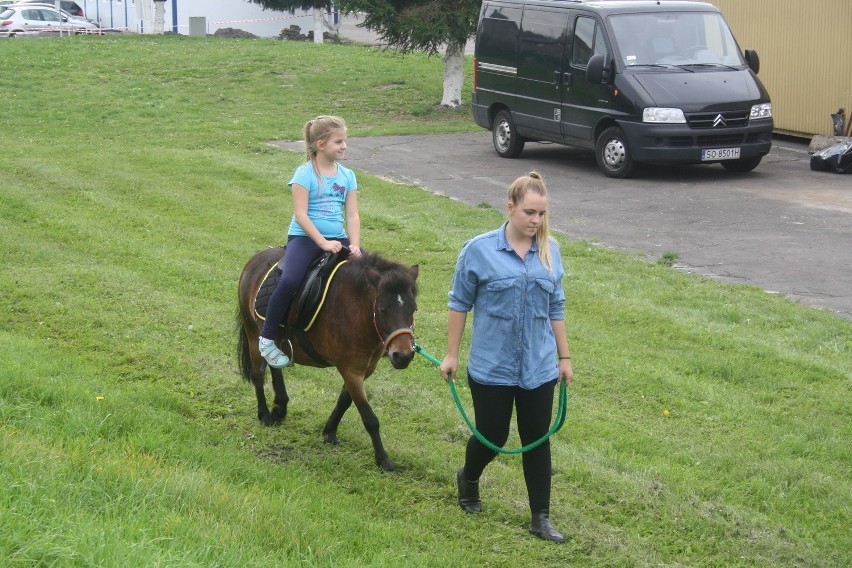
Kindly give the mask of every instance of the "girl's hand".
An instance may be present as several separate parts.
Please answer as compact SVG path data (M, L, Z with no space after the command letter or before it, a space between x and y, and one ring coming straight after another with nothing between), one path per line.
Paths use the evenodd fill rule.
M329 252L336 253L342 249L342 245L339 241L333 240L326 240L320 244L320 248L324 251Z
M350 246L349 244L349 249L350 255L354 256L355 257L360 257L361 255L361 248L357 245L351 244Z

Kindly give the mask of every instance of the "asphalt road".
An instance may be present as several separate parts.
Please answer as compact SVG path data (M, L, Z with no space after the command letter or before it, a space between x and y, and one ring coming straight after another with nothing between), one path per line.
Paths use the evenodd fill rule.
M682 167L645 167L631 180L613 180L599 173L592 153L553 144L529 143L519 159L498 158L491 144L490 132L484 130L465 134L349 138L345 164L371 174L404 182L475 205L485 202L504 211L507 187L516 177L533 170L540 172L549 185L552 228L572 238L604 246L644 254L653 260L670 251L679 255L678 269L729 282L752 284L806 305L831 311L852 320L852 175L810 171L807 145L793 140L778 140L758 168L749 174L732 174L717 164ZM303 142L276 142L282 148L303 151Z

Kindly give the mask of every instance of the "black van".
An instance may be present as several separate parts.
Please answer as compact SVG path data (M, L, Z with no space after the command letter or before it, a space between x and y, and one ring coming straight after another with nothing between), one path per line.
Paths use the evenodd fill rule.
M771 99L758 78L759 58L750 48L743 55L717 7L704 2L657 0L483 0L475 43L473 115L477 124L492 131L494 146L500 157L519 157L526 141L547 141L594 149L599 169L609 177L626 178L634 172L637 163L720 163L730 171L750 172L770 150L773 125Z

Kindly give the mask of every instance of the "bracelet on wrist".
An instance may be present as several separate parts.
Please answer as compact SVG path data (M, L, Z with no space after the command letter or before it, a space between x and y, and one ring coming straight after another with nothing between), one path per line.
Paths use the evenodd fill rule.
M570 360L571 358L570 356L567 356L563 357L559 357L557 358L561 360L565 359Z

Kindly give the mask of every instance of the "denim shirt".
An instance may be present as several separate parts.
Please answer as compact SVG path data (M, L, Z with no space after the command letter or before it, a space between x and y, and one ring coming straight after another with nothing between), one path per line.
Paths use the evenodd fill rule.
M514 251L505 236L506 223L501 228L478 236L467 242L461 252L456 265L448 305L450 310L461 312L474 311L470 352L467 368L471 377L481 384L517 386L527 389L535 388L559 376L555 337L550 320L564 320L565 297L561 282L563 273L559 248L555 240L550 242L553 270L549 271L542 265L538 255L538 243L534 242L523 260Z

